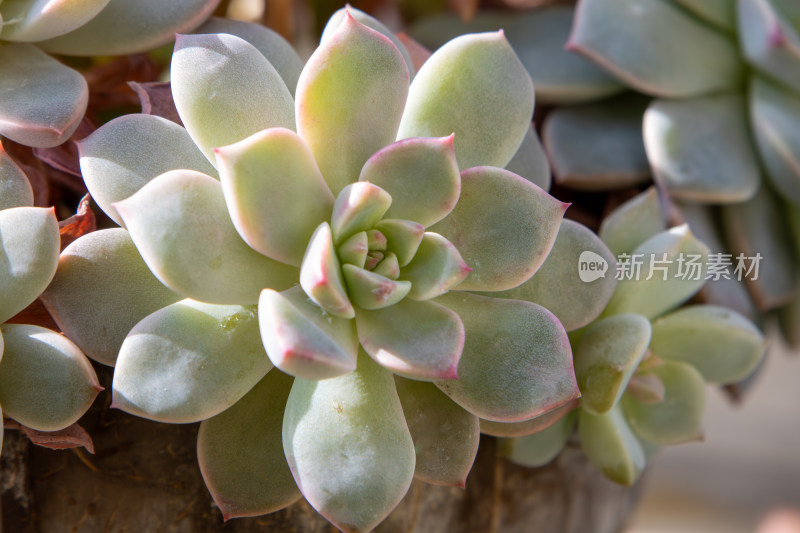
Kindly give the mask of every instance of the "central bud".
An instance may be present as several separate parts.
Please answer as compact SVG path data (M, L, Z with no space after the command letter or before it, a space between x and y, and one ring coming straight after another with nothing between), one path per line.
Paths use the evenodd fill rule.
M448 288L460 282L469 270L451 244L447 243L452 250L441 258L436 258L437 245L432 253L423 254L425 265L412 265L426 236L440 237L435 234L426 234L424 225L408 220L384 217L392 204L392 196L383 189L367 181L360 181L344 187L334 203L330 223L324 222L317 227L309 242L300 270L300 285L311 300L333 316L349 319L356 315L354 306L364 309L381 309L397 303L412 292L412 281L421 269L438 271L425 279L441 279Z

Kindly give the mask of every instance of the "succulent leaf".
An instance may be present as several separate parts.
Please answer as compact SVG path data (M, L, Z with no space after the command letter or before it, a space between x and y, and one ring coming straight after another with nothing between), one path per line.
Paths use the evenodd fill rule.
M390 207L392 203L392 198L390 194L380 187L368 182L358 182L350 184L343 188L336 198L331 217L331 226L334 242L338 245L355 233L372 229L381 219Z
M446 239L437 233L425 232L414 257L409 264L402 268L400 273L402 278L411 282L410 298L417 300L427 300L438 296L459 285L467 276L471 270L465 263L457 249Z
M356 21L350 14L345 19L312 55L301 73L296 94L297 131L308 144L334 196L357 177L363 165L371 155L394 140L406 100L409 77L405 62L397 48L388 38Z
M532 183L506 170L490 167L476 167L462 172L461 196L455 208L445 219L431 227L430 231L440 234L451 242L472 270L467 278L458 286L458 290L501 291L512 288L529 279L543 263L555 240L563 214L568 205L557 200Z
M175 169L186 169L198 171L216 178L217 172L198 149L185 129L169 120L154 115L130 114L115 119L102 126L78 144L81 172L87 187L93 198L104 212L118 224L124 225L121 217L112 204L130 197L156 176Z
M433 302L404 299L393 306L371 311L359 310L356 315L356 325L360 342L364 349L375 361L396 374L416 380L453 379L457 377L458 362L464 345L464 327L458 315L450 309Z
M582 0L577 7L574 28L567 47L599 63L620 79L641 92L667 98L685 98L736 88L741 82L743 71L736 43L731 37L717 31L697 20L674 4L660 0Z
M405 220L392 219L384 218L373 227L382 233L387 239L387 247L392 249L397 256L399 267L405 267L414 258L424 237L424 226L416 222ZM359 266L356 262L351 263ZM340 248L340 253L344 245Z
M528 302L490 298L458 292L453 292L436 299L437 302L457 312L465 327L465 343L458 369L459 380L436 381L436 385L453 400L468 411L484 419L502 422L518 422L536 417L571 401L579 396L572 366L572 352L565 331L554 315L541 306ZM487 315L493 317L491 321L486 320Z
M59 36L69 32L81 26L94 17L108 4L109 0L45 0L17 1L6 1L4 5L0 5L0 14L7 23L0 25L0 39L7 41L26 42L36 42Z
M613 254L593 232L584 226L571 220L563 219L554 244L544 263L530 279L513 289L496 293L484 293L488 296L523 300L534 302L545 307L557 317L568 332L585 326L599 316L610 299L616 286L615 270L616 260ZM589 251L608 263L607 271L595 280L583 281L579 274L582 256ZM594 262L599 262L593 255Z
M653 236L667 229L666 217L662 210L657 187L651 187L618 207L604 219L599 229L598 234L615 256L625 253L630 254L640 245Z
M287 403L283 426L283 440L286 457L298 486L307 500L316 510L340 529L348 533L369 531L388 515L404 496L413 478L415 465L415 450L391 374L372 361L365 353L360 353L356 371L339 377L320 381L295 380Z
M264 129L275 127L294 129L294 103L291 95L279 74L266 58L254 46L240 38L229 34L182 35L177 39L171 65L171 84L174 101L182 122L194 141L211 163L216 163L213 149L234 143Z
M348 288L348 294L353 303L362 309L371 310L382 309L396 304L408 295L413 285L408 281L395 281L384 276L346 263L342 268L343 277Z
M38 297L51 281L56 271L60 246L60 239L58 225L53 209L30 207L16 207L0 211L0 309L0 324L24 309Z
M352 321L326 315L325 311L310 301L301 288L295 287L281 293L268 289L262 292L259 302L259 321L262 341L273 364L285 372L302 378L316 380L342 375L355 370L358 351L358 338Z
M753 323L732 310L712 305L701 305L682 308L653 322L653 336L650 347L653 354L666 359L674 359L692 364L701 374L705 381L722 384L738 382L748 376L762 360L767 345L764 336Z
M294 94L299 76L303 66L303 61L291 45L278 33L263 25L218 17L211 17L193 32L203 34L225 33L234 35L248 42L258 49L268 60L280 75L291 94Z
M800 207L800 95L755 75L751 80L750 89L750 119L761 158L767 170L766 174L772 184L782 196L795 205Z
M293 382L292 378L276 370L271 370L241 399L225 411L201 423L198 435L197 448L198 461L205 483L226 520L231 518L260 515L277 511L297 501L301 496L286 462L282 441L282 424L286 403Z
M411 220L428 227L447 216L459 200L461 180L453 146L453 136L445 138L414 138L396 142L382 149L369 158L361 171L359 181L366 181L372 183L385 190L391 197L391 205L385 214L386 218Z
M622 396L634 372L647 352L651 336L651 326L647 318L634 314L620 314L598 321L587 328L574 350L575 373L581 394L581 408L595 414L604 414L610 411Z
M315 231L310 240L300 270L300 285L311 300L333 316L344 318L354 318L354 310L349 298L334 244L330 225L324 221ZM346 247L343 259L361 259L366 260L367 251L366 246L366 231L352 236L353 242L345 241L353 246ZM363 255L360 254L359 244L364 244ZM362 239L358 239L357 235L363 235ZM356 242L363 239L364 243Z
M797 91L800 90L800 30L791 24L789 18L784 16L788 9L796 9L792 2L782 2L774 0L737 0L737 20L742 52L745 58L753 67Z
M627 395L620 404L624 407L625 414L633 431L644 439L662 445L674 444L701 439L701 428L702 416L705 404L705 386L702 375L690 364L674 360L666 360L651 370L665 385L665 398L663 402L651 404L642 403Z
M232 221L243 240L253 249L273 259L295 266L300 266L309 240L320 222L329 217L334 204L334 199L317 166L309 149L295 132L283 128L269 128L234 144L214 150L222 188Z
M573 411L558 420L551 426L537 433L518 438L500 441L500 446L504 456L516 464L532 468L543 466L555 459L564 447L574 430L577 420L577 413Z
M646 456L642 445L630 428L624 417L621 406L617 405L609 412L602 415L592 414L585 410L579 410L578 428L581 445L589 460L611 480L624 485L632 485L639 477L646 464Z
M88 360L74 344L61 335L39 326L11 324L3 324L2 329L4 348L0 369L0 404L5 415L28 427L41 431L57 431L73 424L84 414L102 388Z
M727 31L735 31L736 23L735 0L671 0L686 9L705 21L715 25L721 29Z
M642 139L642 118L649 99L641 96L626 94L615 98L595 103L558 108L548 115L543 127L543 137L546 149L552 161L556 182L569 188L594 191L621 188L646 182L650 176L650 168Z
M33 206L34 199L31 185L23 171L7 153L0 142L0 210L16 207L26 207Z
M506 170L521 176L546 191L549 191L551 184L551 168L546 153L532 124L523 140L517 152L512 159L506 166Z
M172 41L177 33L184 33L192 30L208 17L220 0L170 0L169 4L160 0L138 0L134 3L127 0L111 0L104 9L87 23L67 34L43 42L39 45L50 53L79 56L112 55L125 55L148 51Z
M752 197L759 187L760 177L758 157L754 149L748 123L745 98L739 94L719 94L699 98L676 100L654 100L645 112L643 125L644 141L648 158L653 168L655 179L664 185L673 198L697 202L732 203L744 201Z
M480 424L481 433L498 437L515 438L534 434L545 430L575 409L579 404L579 400L574 400L559 407L526 421L510 423L498 422L481 419Z
M324 42L335 34L336 30L345 20L348 14L356 21L371 29L376 31L390 40L401 53L406 64L410 76L412 78L415 70L413 61L408 50L398 37L381 22L377 19L362 11L353 7L348 4L348 6L340 9L333 13L326 24L319 42Z
M66 141L74 132L82 119L88 103L88 86L83 76L76 71L62 64L33 45L26 43L0 43L0 93L4 96L0 100L0 135L24 145L39 147L53 147Z
M400 378L395 379L398 393L416 452L415 478L437 485L464 487L478 449L480 435L478 418L461 408L432 384Z
M688 226L683 225L655 235L636 248L626 263L623 274L625 278L620 280L614 293L603 315L608 316L621 313L637 313L651 319L669 311L694 295L703 285L706 272L708 248L690 232ZM689 266L692 262L698 266L694 271ZM642 267L637 269L637 263Z
M185 423L200 421L224 411L245 395L272 367L258 336L258 319L254 309L240 306L213 305L185 299L162 309L146 317L133 328L123 342L116 364L113 382L113 406L132 414L160 422Z
M399 128L398 139L413 137L442 137L455 133L455 151L460 169L483 165L506 166L517 151L530 125L534 102L533 85L528 74L501 32L464 35L452 40L433 54L420 69L410 87L407 104ZM502 84L497 83L498 78L504 80Z
M230 220L220 182L206 175L191 170L177 170L163 174L150 182L128 199L114 204L126 225L136 246L150 269L160 281L180 294L210 303L247 305L256 303L261 290L267 287L282 291L297 282L297 269L270 259L249 248L241 239Z
M114 365L122 343L129 331L146 316L182 298L159 282L150 271L136 249L127 231L120 227L92 232L81 237L69 245L61 254L56 274L41 299L61 330L91 358L106 365Z

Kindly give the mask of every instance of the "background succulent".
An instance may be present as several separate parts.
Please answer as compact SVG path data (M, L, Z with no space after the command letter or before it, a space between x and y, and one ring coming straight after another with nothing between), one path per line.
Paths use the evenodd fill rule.
M496 435L518 437L504 442L504 451L511 460L527 466L539 466L553 460L577 427L580 443L590 460L609 478L622 484L631 484L638 479L648 460L659 447L702 438L702 420L706 383L721 385L738 382L749 375L764 357L766 342L758 328L741 314L724 307L705 304L678 307L695 294L704 283L706 268L699 269L696 277L679 277L679 256L701 255L700 267L706 263L708 248L690 233L686 225L667 229L655 189L650 189L622 205L607 218L599 234L616 255L644 256L641 279L621 279L601 317L588 325L570 333L578 385L582 395L576 407L572 404L525 423L492 427ZM669 272L646 278L653 260L670 260Z
M59 226L52 209L32 207L33 193L25 175L0 145L0 249L2 257L0 264L0 403L2 414L33 430L50 432L64 429L74 423L87 410L101 388L89 361L78 347L61 335L44 327L9 322L37 298L55 274L60 248Z
M218 20L178 39L171 69L172 93L182 126L155 115L127 115L107 123L80 144L82 174L96 203L121 227L87 234L65 249L44 301L61 328L94 359L114 366L114 405L134 414L166 422L201 421L198 452L205 480L226 517L262 514L284 507L302 495L328 519L346 532L372 529L404 496L413 475L434 483L462 485L476 452L481 418L505 424L530 419L574 400L577 392L566 331L554 314L534 302L537 297L557 299L556 289L534 276L562 231L571 245L593 239L588 229L560 225L566 207L531 182L548 182L548 170L530 125L534 96L532 82L501 32L457 38L428 59L409 85L413 64L403 45L378 21L356 10L341 11L330 20L319 47L304 66L287 44L264 27ZM563 311L574 327L584 326L598 315L612 292L601 282L602 290L579 287L577 298L601 295L581 312Z
M146 51L171 41L176 31L189 31L201 23L211 12L219 0L175 0L166 5L158 1L103 0L59 1L27 0L6 0L0 4L0 135L25 145L49 148L60 144L70 137L78 126L87 106L88 90L86 81L80 73L58 61L49 54L76 56L119 55Z

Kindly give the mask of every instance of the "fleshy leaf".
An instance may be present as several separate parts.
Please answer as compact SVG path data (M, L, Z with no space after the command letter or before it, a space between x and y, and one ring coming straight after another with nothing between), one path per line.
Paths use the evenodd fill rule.
M790 301L797 285L796 272L796 261L790 248L786 243L790 241L788 222L785 217L787 210L770 189L767 183L763 183L758 193L748 202L723 206L721 211L724 234L732 252L730 259L734 271L731 275L745 280L751 297L759 310L764 311L778 307Z
M369 248L369 239L366 231L362 231L353 235L344 241L335 251L338 258L341 263L346 263L354 265L362 269L365 265ZM326 238L332 245L332 237Z
M597 103L558 108L548 115L543 127L543 140L553 165L556 182L569 188L594 191L621 188L645 182L650 178L650 168L642 139L642 117L650 99L634 94L627 94Z
M356 306L368 310L375 310L394 305L408 295L412 285L409 281L395 281L379 274L348 264L342 265L342 271L348 290L349 297Z
M410 263L401 269L401 277L413 283L408 297L418 300L427 300L438 296L459 285L471 271L464 261L456 248L447 239L436 233L426 232L423 236L416 253Z
M673 1L706 21L711 23L726 31L735 31L736 23L735 4L736 0L671 0Z
M452 243L472 270L467 278L458 285L458 290L502 291L512 288L529 279L545 260L555 240L563 214L568 205L557 200L532 183L506 170L490 167L478 167L462 171L461 197L454 210L445 219L431 227L430 231L440 234Z
M796 91L800 89L800 30L796 21L790 18L791 12L785 17L786 8L791 8L794 2L780 2L773 0L737 0L737 19L742 51L745 58L752 66L787 85Z
M626 388L625 393L634 399L644 404L652 404L664 402L666 391L664 384L656 374L648 373L635 374L630 380Z
M550 427L534 434L510 440L501 441L500 446L504 456L516 464L532 468L543 466L555 459L564 447L575 428L578 413L572 412L558 420Z
M621 313L637 313L649 318L654 318L675 307L691 297L702 287L705 278L708 248L691 234L687 225L683 225L655 235L636 248L625 260L618 263L621 278L613 295L603 315L608 316Z
M379 231L387 238L387 247L397 255L399 266L404 267L413 259L424 237L424 226L418 223L405 220L389 219L383 219L373 227Z
M385 518L404 496L413 479L415 463L415 450L394 385L392 374L372 361L366 354L361 353L356 371L340 377L319 381L296 379L288 399L283 424L283 443L286 457L298 486L309 503L326 518L345 533L368 532Z
M233 223L243 240L255 250L273 259L299 267L303 259L306 246L319 223L330 216L335 200L321 175L310 151L301 138L291 130L271 127L234 144L214 150L223 190Z
M280 75L289 90L290 94L294 94L298 79L303 66L303 62L293 47L278 33L267 27L260 24L251 23L217 17L212 17L194 31L195 33L204 34L224 33L234 35L250 43L261 52Z
M750 119L761 158L767 170L766 174L780 194L795 205L800 205L800 97L794 92L788 90L754 75L751 81L750 90Z
M516 438L534 434L545 430L550 427L572 411L578 406L578 400L574 400L559 407L526 421L510 423L498 422L481 419L480 424L481 433L498 437Z
M644 116L643 129L645 146L656 180L662 183L673 198L706 203L734 203L749 199L757 192L760 180L758 157L754 149L748 123L745 98L739 94L722 94L700 98L677 100L656 100L651 103Z
M273 364L285 372L302 378L314 380L324 379L348 373L355 369L358 350L358 340L353 321L329 316L322 309L310 301L301 288L295 287L281 293L266 289L262 292L259 302L259 320L262 341Z
M345 15L345 19L312 55L301 73L296 94L297 131L308 144L328 184L335 195L356 178L364 164L370 156L394 140L407 95L409 77L403 56L388 38L356 21L351 15Z
M384 215L391 205L393 197L380 187L367 182L358 182L346 185L336 197L331 218L331 227L335 244L341 243L355 233L371 229Z
M347 319L354 317L354 310L347 293L341 269L333 243L332 233L328 222L323 222L315 231L311 238L303 260L300 272L300 285L311 300L333 316ZM366 248L362 257L366 258Z
M685 98L735 88L741 83L743 71L736 43L731 37L718 32L694 18L677 6L661 0L582 0L577 7L574 25L568 48L590 58L639 91L662 97Z
M76 30L39 44L50 53L81 56L112 55L125 55L148 51L172 41L176 33L184 33L192 30L208 17L219 2L218 0L171 0L167 5L161 0L139 0L132 2L125 0L111 0L105 8L94 18Z
M414 138L396 142L375 153L366 163L361 171L359 180L371 182L385 190L391 196L392 202L385 216L391 219L405 219L429 226L447 216L459 200L461 181L453 147L453 136L445 138Z
M78 127L86 109L88 101L88 85L81 74L52 58L31 44L23 43L3 43L0 47L0 94L4 95L0 101L0 134L20 144L37 147L53 147L66 141Z
M130 197L156 176L175 169L186 169L198 171L216 177L216 171L198 149L185 129L169 120L154 115L132 114L117 118L105 124L79 143L81 173L89 191L100 208L118 224L123 225L122 219L112 204Z
M665 387L665 398L663 402L652 404L643 404L626 395L622 402L626 416L633 431L646 440L662 445L675 444L700 439L702 417L705 404L705 386L702 376L692 365L680 361L666 360L661 364L649 370L661 379Z
M148 316L134 327L123 342L115 369L113 383L113 406L135 415L163 422L184 423L200 421L224 411L245 395L272 367L261 343L258 332L258 319L254 309L240 306L227 306L207 304L186 299L164 308Z
M114 204L126 225L136 246L150 269L160 281L180 294L210 303L247 305L256 303L263 287L282 290L297 282L297 269L272 260L254 251L243 242L230 221L220 183L209 176L189 170L176 170L162 175L150 182L128 199Z
M34 199L31 185L24 172L7 153L0 142L0 210L16 207L20 207L33 206Z
M22 310L35 300L48 285L56 271L60 246L58 225L53 209L30 207L16 207L0 211L0 323L4 322Z
M356 323L359 339L364 349L376 361L396 374L416 380L453 379L457 377L457 367L464 343L464 328L458 315L449 309L430 301L421 302L405 299L392 306L373 311L361 310L356 314Z
M225 519L265 514L280 510L302 497L287 466L282 443L282 423L286 402L293 382L292 378L276 370L272 370L241 399L230 408L200 424L197 445L198 460L204 481Z
M61 335L39 326L11 324L3 324L2 329L4 350L0 368L0 404L5 415L28 427L41 431L57 431L73 424L84 414L102 388L88 360L74 344Z
M455 152L460 168L488 165L503 167L511 161L530 126L534 101L533 85L528 74L501 32L465 35L452 40L435 52L422 67L410 87L408 101L400 126L398 139L413 137L443 137L455 132ZM496 82L502 78L502 85Z
M725 384L737 382L748 376L763 358L766 348L766 342L764 336L753 323L737 313L722 307L710 305L702 305L683 308L653 322L653 336L650 348L652 353L662 358L679 360L692 364L702 375L706 382Z
M462 320L465 330L465 343L458 369L459 380L436 381L436 385L452 399L468 411L484 419L502 422L516 422L531 419L569 402L579 395L573 369L571 349L564 329L553 315L543 307L527 302L477 296L464 293L453 292L438 298L436 302L454 310Z
M649 238L667 229L666 218L662 210L657 188L651 187L618 207L604 219L599 229L598 234L615 256L625 253L629 254Z
M45 40L67 33L83 25L95 16L108 4L109 0L58 0L18 1L10 0L0 7L1 20L5 20L5 24L1 24L0 39L5 41L34 42Z
M549 161L543 147L532 124L517 152L505 168L507 170L523 177L548 192L551 185L551 170Z
M606 414L602 415L595 415L583 410L579 410L578 429L582 447L591 463L595 465L607 478L624 485L632 485L639 477L646 464L646 457L642 445L632 431L625 419L619 404Z
M478 418L464 410L445 395L432 384L422 382L395 378L397 390L416 451L415 477L429 483L439 485L464 487L467 476L472 466L478 449L480 432Z
M552 248L545 261L536 273L526 282L510 290L497 293L486 293L487 296L524 300L536 303L545 307L557 317L568 332L585 326L599 316L610 299L616 286L615 272L616 260L613 254L593 232L584 226L571 220L564 219ZM600 268L603 264L605 260L606 270L581 270L590 266ZM581 279L588 274L592 276Z
M582 408L594 414L605 414L619 401L631 377L647 351L651 336L651 327L649 321L640 315L632 314L620 314L601 320L591 325L582 336L574 350L574 362L577 381L582 394L581 401Z
M99 362L113 366L123 341L128 333L137 323L148 315L179 300L179 296L159 282L153 275L137 251L127 231L119 227L90 233L79 238L62 252L54 278L41 298L61 330L83 350L86 355Z
M399 38L381 22L377 19L360 10L348 5L347 7L339 9L329 18L320 39L321 44L334 35L336 30L345 20L348 14L358 22L380 33L391 41L401 53L408 69L409 75L413 77L414 71L414 64L409 51Z
M183 35L177 39L171 65L171 80L173 97L182 122L191 136L211 163L215 163L213 149L240 141L261 130L273 127L294 128L294 103L290 93L277 71L254 46L240 38L229 34Z

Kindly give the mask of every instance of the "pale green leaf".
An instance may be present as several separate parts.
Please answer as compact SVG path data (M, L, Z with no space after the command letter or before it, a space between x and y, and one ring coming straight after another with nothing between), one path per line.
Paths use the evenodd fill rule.
M579 410L578 429L582 448L593 465L602 471L604 475L613 481L625 485L632 485L640 476L646 464L646 457L642 445L631 430L623 415L621 407L617 406L605 415L594 415L584 410Z
M624 253L629 254L645 241L651 237L667 229L666 217L662 209L657 187L651 187L622 204L609 214L603 221L598 232L599 237L604 241L613 254L618 255Z
M45 40L65 34L83 25L94 17L108 4L110 0L7 0L4 5L0 5L0 20L5 20L5 24L1 24L0 39L7 41L32 42Z
M564 447L575 429L577 418L577 412L572 412L557 421L550 427L534 434L514 439L500 441L500 447L504 456L514 463L531 468L543 466L555 459Z
M0 142L0 210L16 207L32 206L34 199L31 185L23 171L7 153Z
M522 143L511 161L505 166L507 170L523 177L548 192L551 185L551 172L550 165L546 153L532 124Z

